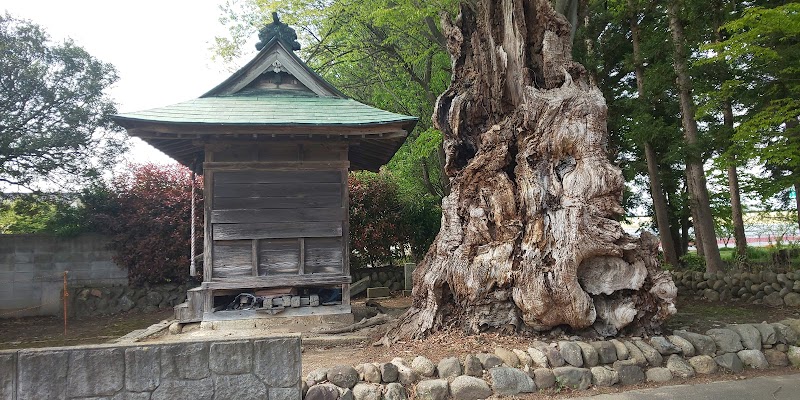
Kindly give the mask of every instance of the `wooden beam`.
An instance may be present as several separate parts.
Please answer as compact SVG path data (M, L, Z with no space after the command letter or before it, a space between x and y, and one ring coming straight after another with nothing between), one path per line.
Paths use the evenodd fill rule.
M252 251L251 255L252 259L252 276L259 276L258 270L259 260L259 244L260 240L256 239L255 238L252 242Z
M351 277L346 275L332 274L306 274L304 275L281 275L263 276L243 278L221 278L211 281L203 282L201 287L205 289L235 289L258 288L287 287L331 286L338 285L347 284L351 281Z
M312 237L338 237L342 236L342 224L339 222L299 222L290 224L284 223L260 223L238 224L213 224L213 240L229 240L283 238Z
M299 264L298 273L299 275L303 275L305 272L305 238L301 237L299 239L298 237L300 256L300 260Z
M129 135L144 138L164 138L170 135L174 138L179 134L184 135L184 139L189 138L199 138L210 135L220 135L220 137L239 135L245 135L249 137L253 134L282 136L297 135L309 136L308 134L325 136L326 135L347 137L351 136L374 135L384 134L384 139L395 139L407 134L404 128L410 121L400 121L383 124L361 125L342 125L306 124L284 125L250 124L233 125L221 123L217 124L213 123L204 124L200 123L175 123L139 120L126 120L118 122L125 127ZM386 135L393 135L387 138Z
M278 170L325 170L349 168L349 161L304 161L302 162L206 162L203 166L205 170L261 170L265 169Z

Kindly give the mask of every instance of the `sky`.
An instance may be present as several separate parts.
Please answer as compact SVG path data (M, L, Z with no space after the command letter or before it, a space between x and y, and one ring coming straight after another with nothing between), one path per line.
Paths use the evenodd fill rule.
M134 1L92 0L3 0L0 4L0 12L6 11L16 18L28 19L43 27L55 42L70 38L93 56L116 67L120 79L107 93L116 101L119 112L131 112L168 105L198 97L226 79L231 73L228 67L212 60L211 47L215 36L224 35L225 31L218 19L220 14L219 7L226 0L138 0ZM173 161L139 139L133 139L131 152L126 161L168 163Z

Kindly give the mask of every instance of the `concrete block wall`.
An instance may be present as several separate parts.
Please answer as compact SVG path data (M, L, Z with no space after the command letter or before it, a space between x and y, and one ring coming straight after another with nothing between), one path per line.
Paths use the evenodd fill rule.
M61 299L63 284L63 272L67 271L68 285L127 285L127 272L112 261L113 251L108 249L108 241L102 235L88 234L67 238L45 235L30 234L32 235L0 235L0 316L52 315L57 314L62 307Z
M301 344L299 335L282 336L220 341L202 341L120 346L106 345L0 351L0 400L77 399L185 399L189 400L244 399L301 400Z

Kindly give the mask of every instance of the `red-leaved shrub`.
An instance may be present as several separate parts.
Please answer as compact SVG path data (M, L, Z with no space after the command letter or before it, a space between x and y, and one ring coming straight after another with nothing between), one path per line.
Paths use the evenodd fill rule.
M191 187L192 183L190 170L180 165L165 165L146 164L129 166L127 172L113 180L110 185L96 189L84 201L92 217L95 229L110 235L111 246L115 252L115 263L127 268L130 284L175 282L182 283L189 278ZM202 252L203 230L202 178L198 176L194 183L196 187L196 252Z
M369 264L376 266L381 263L390 263L392 259L402 258L408 239L409 226L405 222L403 205L399 197L399 189L397 184L387 176L383 174L351 173L348 178L349 192L351 265L356 268L365 266Z

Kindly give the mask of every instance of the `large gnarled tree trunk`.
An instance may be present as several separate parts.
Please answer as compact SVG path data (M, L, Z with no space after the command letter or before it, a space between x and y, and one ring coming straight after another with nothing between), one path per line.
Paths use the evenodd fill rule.
M449 89L439 97L434 113L434 124L443 132L447 174L451 177L451 192L443 201L442 229L414 276L413 305L390 335L394 337L422 337L434 331L453 327L474 333L489 328L546 330L565 324L577 329L593 327L606 336L632 325L650 330L674 312L675 287L669 275L660 269L657 259L658 241L648 233L637 239L625 233L615 218L623 212L620 203L624 183L620 170L609 162L606 153L606 106L600 90L587 83L585 68L571 60L570 27L566 20L554 12L547 0L481 0L464 4L454 23L445 20L443 24L453 62L453 80Z

